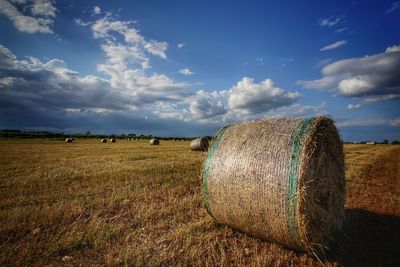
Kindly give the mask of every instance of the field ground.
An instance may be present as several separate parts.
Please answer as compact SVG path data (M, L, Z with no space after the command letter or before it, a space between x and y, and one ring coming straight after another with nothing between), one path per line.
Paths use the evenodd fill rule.
M187 265L216 266L244 265L251 266L321 266L315 257L286 249L280 246L252 238L215 223L205 210L202 203L200 172L206 153L189 151L189 142L162 141L160 146L149 146L146 141L119 141L115 143L100 144L98 140L82 140L69 144L60 141L16 140L3 139L0 143L0 266L89 265L164 265L183 266ZM325 266L343 265L348 266L400 266L400 146L388 145L346 145L347 186L346 219L343 232L335 237L335 243L322 261Z

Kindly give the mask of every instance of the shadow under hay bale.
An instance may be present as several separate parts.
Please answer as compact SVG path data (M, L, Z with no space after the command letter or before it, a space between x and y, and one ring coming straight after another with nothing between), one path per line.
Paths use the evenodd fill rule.
M159 145L160 143L161 142L157 139L152 139L149 141L150 145Z
M327 258L338 262L344 266L400 266L400 216L381 214L362 209L346 209L346 218L342 230L335 233L330 251L327 252Z
M208 149L209 143L207 139L208 138L202 137L201 138L197 138L191 141L190 147L192 151L207 151Z
M332 233L342 226L344 215L344 195L345 185L343 148L336 128L331 119L323 117L308 119L274 119L250 121L223 128L217 132L209 149L202 173L204 202L209 213L216 221L253 236L280 244L297 250L319 252L329 243Z

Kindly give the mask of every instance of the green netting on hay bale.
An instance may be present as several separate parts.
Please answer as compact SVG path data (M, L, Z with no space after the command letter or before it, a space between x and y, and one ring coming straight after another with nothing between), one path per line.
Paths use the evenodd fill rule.
M327 245L333 232L341 227L344 217L344 200L345 184L343 148L336 128L331 119L323 117L308 119L271 119L250 121L222 128L214 137L205 162L202 177L204 201L208 211L218 222L264 240L272 241L297 250L306 251L319 249Z

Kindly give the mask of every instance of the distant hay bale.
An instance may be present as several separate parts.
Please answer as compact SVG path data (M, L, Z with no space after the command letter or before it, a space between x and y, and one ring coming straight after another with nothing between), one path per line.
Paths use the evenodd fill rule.
M101 143L107 143L107 139L101 139Z
M149 141L150 145L159 145L159 143L160 143L158 139L152 139Z
M249 121L220 129L214 137L205 162L202 177L204 202L209 214L219 222L258 238L275 242L300 251L319 251L331 241L332 233L341 227L344 217L344 199L345 185L343 149L338 132L331 119L323 117L308 119L270 119Z
M72 141L72 138L67 138L66 137L65 142L70 143L72 143L73 139Z
M203 137L199 138L197 138L191 141L190 147L192 151L207 151L208 149L209 143L207 138Z
M113 143L117 142L116 141L116 139L114 138L110 138L110 142Z

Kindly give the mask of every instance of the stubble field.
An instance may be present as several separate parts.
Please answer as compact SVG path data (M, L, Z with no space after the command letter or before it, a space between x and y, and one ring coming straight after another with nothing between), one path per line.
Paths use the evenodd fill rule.
M70 266L117 265L228 266L321 266L319 260L312 256L286 249L281 246L252 238L214 222L203 207L200 173L206 153L189 151L189 142L161 141L161 146L150 146L147 141L124 141L102 144L97 140L79 140L70 144L59 141L21 140L3 139L0 143L0 266ZM335 242L322 260L324 266L400 266L400 146L388 145L345 145L347 190L346 219L342 232L335 235Z

